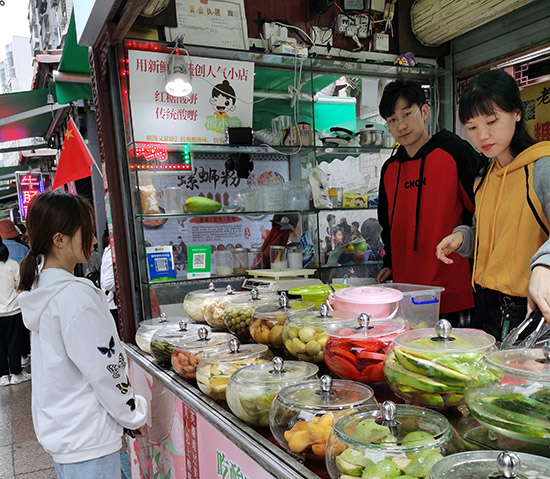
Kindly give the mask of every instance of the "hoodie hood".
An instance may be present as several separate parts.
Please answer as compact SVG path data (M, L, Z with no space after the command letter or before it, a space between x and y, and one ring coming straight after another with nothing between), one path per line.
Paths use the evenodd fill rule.
M410 161L425 158L430 153L437 148L445 149L445 144L448 142L456 141L456 135L447 130L443 129L431 137L417 152L413 157L409 156L404 146L400 145L395 154L396 161Z
M507 175L530 164L543 157L547 157L550 150L550 141L542 141L533 145L522 152L516 157L513 160L510 164L505 167L495 170L494 174L498 176L502 176L506 173Z
M24 323L30 331L38 332L40 327L40 318L50 303L61 290L76 282L80 282L95 290L100 291L94 286L92 282L84 278L75 277L74 275L64 270L55 268L49 268L44 270L39 274L37 285L29 292L24 292L19 295L19 302L23 316Z

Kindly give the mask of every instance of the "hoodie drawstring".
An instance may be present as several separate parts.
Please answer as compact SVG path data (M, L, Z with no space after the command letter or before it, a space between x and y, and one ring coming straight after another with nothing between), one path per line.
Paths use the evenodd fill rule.
M426 158L425 154L421 160L419 175L418 183L417 196L416 208L415 219L415 223L414 244L413 251L417 251L417 239L419 218L421 198L422 193L423 179L423 174Z
M398 160L399 165L395 191L394 196L392 209L392 213L390 219L390 232L392 227L396 205L397 196L399 188L399 184L401 172L402 162Z

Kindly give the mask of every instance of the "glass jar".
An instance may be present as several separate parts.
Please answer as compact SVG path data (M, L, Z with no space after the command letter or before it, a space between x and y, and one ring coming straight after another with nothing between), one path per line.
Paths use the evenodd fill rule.
M550 343L546 343L542 349L515 349L492 352L486 355L469 375L471 379L466 390L466 403L473 417L485 427L505 436L522 441L541 444L546 446L550 445Z
M334 424L343 416L366 408L375 404L374 392L370 387L363 384L345 380L333 380L329 375L324 375L318 380L312 380L288 386L280 390L275 399L270 412L270 428L273 436L283 448L308 459L324 460L327 440Z
M357 316L353 313L340 311L329 311L327 304L322 304L319 308L318 312L314 311L296 314L287 319L283 327L283 342L286 350L293 356L301 360L318 363L324 363L324 349L328 336L325 330L327 325L341 321L353 319Z
M235 337L229 333L217 332L210 333L203 325L195 335L183 338L175 342L171 357L171 363L173 368L179 376L188 379L195 379L197 368L203 353L214 352L218 353L224 350L228 347L228 342Z
M204 326L209 332L211 327L189 323L185 319L177 324L169 325L157 330L152 336L151 341L151 353L156 359L162 363L169 363L174 346L176 341L183 338L196 336L199 328Z
M137 329L135 338L137 346L143 351L151 355L151 340L154 333L158 330L169 325L178 324L182 320L188 322L187 318L179 316L174 316L168 317L165 313L161 313L160 317L146 320L140 322Z
M202 304L203 316L207 324L216 329L224 330L225 326L223 320L226 307L232 301L247 296L248 293L244 291L235 291L229 284L226 288L225 292L221 292L204 298Z
M453 330L449 322L445 320L439 320L434 329L420 329L402 333L395 338L393 349L386 359L384 367L387 382L396 395L409 402L432 407L448 407L460 405L464 402L464 391L475 364L487 352L494 348L495 341L494 337L480 330L458 328Z
M229 276L232 274L232 258L231 251L227 250L218 250L214 252L214 257L215 275L220 277Z
M201 290L189 291L185 296L183 303L184 309L191 319L199 323L205 323L202 305L204 299L210 298L220 294L224 289L216 289L214 283L209 283L208 288Z
M250 322L250 336L257 342L261 344L266 344L274 348L283 348L283 327L286 320L294 314L306 311L311 311L315 309L315 304L311 302L295 300L290 300L285 295L281 295L277 303L268 304L255 309Z
M286 248L287 252L288 269L303 269L302 252L302 248L300 243L290 243Z
M282 269L288 269L287 251L285 246L270 246L270 265L271 269L279 270Z
M224 325L230 332L234 334L242 341L249 341L251 337L249 328L253 313L257 307L273 303L277 304L278 296L276 292L260 292L258 288L253 288L249 296L243 295L228 303L225 309L223 319Z
M368 383L384 381L383 363L393 341L397 334L405 330L405 325L398 320L371 320L367 314L362 313L355 319L331 324L327 326L326 331L329 337L326 343L324 352L326 364L330 371L345 379L350 379Z
M248 254L248 250L245 248L236 248L231 251L231 262L232 270L233 274L243 275L246 274L249 267Z
M251 247L248 251L248 259L249 269L262 269L263 267L262 252L260 247Z
M227 349L208 353L202 354L200 360L196 373L197 385L202 392L211 398L217 400L226 400L226 390L231 374L244 367L254 364L264 363L272 359L273 355L267 346L258 344L249 344L241 345L237 339L230 339Z
M531 454L490 450L492 451L471 451L458 453L444 458L434 465L427 479L503 479L507 478L546 479L550 468L550 459Z
M464 450L463 444L447 419L440 413L420 407L404 405L396 405L390 401L385 401L380 408L350 414L342 418L335 424L328 440L326 454L326 465L331 479L340 479L352 477L375 478L398 478L402 476L425 479L434 465L445 456Z
M231 375L226 392L227 403L233 414L248 424L256 426L268 426L272 402L279 391L286 386L314 378L318 371L318 367L311 363L295 361L284 362L280 357L275 357L272 362L248 366L240 369Z

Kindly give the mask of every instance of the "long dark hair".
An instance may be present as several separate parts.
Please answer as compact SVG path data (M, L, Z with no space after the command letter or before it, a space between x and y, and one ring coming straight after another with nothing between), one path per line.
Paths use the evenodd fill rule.
M54 235L58 233L73 237L81 228L82 246L86 259L90 261L95 226L93 209L89 201L83 197L62 193L48 192L37 195L30 203L27 216L27 229L31 249L20 264L20 276L19 291L30 291L36 278L37 256L41 254L47 255L52 248Z
M1 238L0 239L0 262L4 263L5 262L6 262L9 257L9 251L7 247L3 242Z
M524 115L524 105L520 95L520 91L514 79L503 70L496 69L483 72L472 79L465 88L459 101L459 120L464 124L475 116L481 115L490 116L495 115L495 106L507 113L521 112L521 119L516 122L515 131L510 144L510 152L514 158L526 149L537 143L526 130Z

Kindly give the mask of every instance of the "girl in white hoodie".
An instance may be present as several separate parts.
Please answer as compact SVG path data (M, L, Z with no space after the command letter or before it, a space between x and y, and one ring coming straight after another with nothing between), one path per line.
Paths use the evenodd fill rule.
M77 264L89 262L95 244L93 211L88 201L80 197L67 194L50 192L37 195L30 203L27 220L31 249L21 264L19 289L24 292L18 297L26 327L31 330L32 404L33 421L38 440L52 456L59 479L90 479L120 477L120 462L119 451L122 446L123 428L135 430L137 435L142 436L148 406L143 398L134 394L127 376L127 359L105 299L105 294L87 279L75 277L72 273Z

